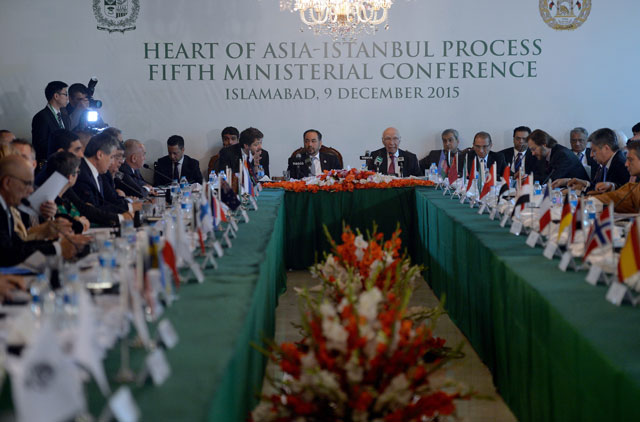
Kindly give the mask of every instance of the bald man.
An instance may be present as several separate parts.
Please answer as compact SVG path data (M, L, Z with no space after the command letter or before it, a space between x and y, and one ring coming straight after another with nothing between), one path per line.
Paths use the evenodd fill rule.
M32 253L39 251L46 255L61 255L66 259L70 259L80 252L89 239L81 235L76 235L69 233L62 236L59 241L23 241L15 231L13 217L8 207L16 207L33 192L34 175L31 165L21 157L16 155L11 155L0 159L0 267L17 265L27 259Z
M382 143L384 147L371 153L372 158L369 163L369 169L387 175L395 175L400 177L419 176L421 175L419 166L417 156L411 152L399 149L401 138L399 131L393 127L389 127L383 132L382 139Z
M124 155L125 161L120 167L120 172L123 174L121 179L116 178L116 186L120 189L124 191L127 196L134 196L139 198L143 198L147 197L152 188L143 178L139 170L144 164L146 153L145 146L139 141L135 139L128 139L124 144Z

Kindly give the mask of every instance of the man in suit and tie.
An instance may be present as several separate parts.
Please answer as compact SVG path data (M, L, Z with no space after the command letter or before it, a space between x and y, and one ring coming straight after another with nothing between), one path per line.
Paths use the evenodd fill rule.
M59 129L72 129L69 117L66 112L65 108L68 102L67 84L61 81L52 81L45 87L45 96L48 104L34 116L32 120L32 140L36 153L36 159L38 163L38 169L41 169L46 161L48 150L48 146L52 136L53 132Z
M322 135L318 130L310 129L304 132L303 137L304 152L298 156L289 158L288 163L288 171L292 179L301 179L305 177L321 175L325 170L340 169L339 158L332 154L320 152L322 145Z
M451 166L455 156L458 155L457 160L458 172L461 176L464 165L463 153L459 149L459 134L457 130L453 129L447 129L442 132L441 137L443 145L442 149L433 150L424 158L419 162L422 176L429 169L432 164L436 164L440 168L442 159L446 160L447 168Z
M89 239L80 235L75 235L70 232L62 236L59 241L23 241L16 232L14 218L9 207L16 207L33 192L34 176L32 166L18 155L11 155L0 159L0 267L17 265L27 259L32 253L39 251L46 255L59 255L66 259L72 258L82 250Z
M399 145L401 141L401 137L397 128L389 127L383 132L382 141L384 147L371 153L372 158L368 165L369 170L373 170L386 175L395 175L400 177L419 176L421 175L419 166L417 156L411 152L399 149Z
M591 180L570 179L566 184L573 189L595 191L599 193L607 192L615 190L629 182L630 176L625 164L626 157L623 151L619 148L617 136L613 130L605 128L594 131L588 139L591 145L591 152L596 164L591 167ZM558 181L557 185L562 186L562 181Z
M144 164L146 153L145 147L140 141L133 139L128 139L124 144L124 161L118 170L123 174L121 178L116 177L115 183L118 188L124 191L127 196L134 196L140 198L146 198L153 189L143 178L139 170Z
M92 205L103 209L110 212L121 213L138 211L141 207L141 203L127 203L124 199L120 197L112 190L104 187L104 179L100 176L106 173L112 163L113 157L118 147L118 141L110 135L103 132L92 137L85 150L85 156L82 160L80 166L80 173L73 189L76 194L86 202Z
M491 152L492 143L492 139L489 133L482 131L474 135L472 150L467 153L467 169L468 175L471 170L475 160L477 174L479 175L479 180L483 182L485 181L489 171L493 164L496 163L498 177L503 174L506 165L504 157L501 153Z
M575 154L567 148L559 144L551 135L540 129L535 129L529 136L527 140L529 148L537 159L546 163L547 180L554 180L568 178L575 178L585 180L588 178L587 173ZM545 180L540 182L544 184L548 181Z
M154 186L165 185L171 181L167 179L168 176L172 180L179 180L183 177L187 178L188 183L203 183L203 178L200 169L198 161L184 154L185 142L183 137L178 135L171 135L167 141L167 145L168 155L161 158L155 163L156 173L154 173Z
M545 169L546 167L545 163L536 159L528 148L527 139L531 132L531 128L524 126L519 126L513 130L513 147L505 149L499 152L504 156L506 164L509 165L512 176L519 175L525 175L534 174L534 180L541 182L546 179Z
M591 149L587 147L589 134L585 128L581 127L576 127L570 131L570 141L571 151L576 155L588 174L592 173L592 170L596 170L599 166L597 162L592 158ZM591 168L595 165L595 169Z

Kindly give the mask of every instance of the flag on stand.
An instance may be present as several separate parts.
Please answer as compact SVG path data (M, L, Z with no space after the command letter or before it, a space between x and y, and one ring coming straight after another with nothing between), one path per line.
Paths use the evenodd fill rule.
M638 220L634 219L626 239L625 244L620 253L620 258L618 264L618 277L620 282L623 282L636 274L640 271L640 237L638 231Z
M489 172L488 177L484 185L480 194L479 199L482 200L489 193L491 189L495 184L497 176L497 166L495 162L494 162Z
M458 154L456 153L448 170L447 175L449 181L449 185L453 185L453 184L458 178L458 165L457 161L458 157Z
M438 164L438 175L446 174L448 171L448 169L446 155L443 149L441 152Z
M574 215L573 222L571 229L570 243L574 243L575 235L576 232L583 229L583 222L584 218L583 213L583 199L581 198L578 202Z
M166 238L162 251L163 260L170 269L173 275L174 283L176 290L180 285L180 279L179 274L177 268L177 261L173 246L170 241Z
M520 183L520 179L518 179L518 186L517 190L515 203L513 211L512 216L516 213L516 209L520 211L524 210L526 204L530 202L531 197L533 193L533 187L532 182L533 176L527 176L524 181L525 182Z
M470 171L466 189L467 194L470 191L473 186L473 182L475 181L476 173L476 160L474 157L472 164L471 173Z
M573 219L573 215L571 212L571 208L569 200L569 193L567 193L564 200L561 217L560 223L559 225L557 241L559 241L562 233L565 229L571 225Z
M220 200L214 196L212 196L212 200L213 220L214 227L217 228L223 222L227 222L226 216L223 209L222 210L222 205Z
M551 184L547 184L547 188L545 190L543 198L540 205L539 231L541 234L548 225L551 221L551 204L552 206L551 197Z
M504 192L508 192L510 187L510 168L511 167L507 166L504 171L502 177L504 183L503 184L500 189L498 197L501 198Z
M612 240L612 230L613 224L611 212L612 208L612 205L608 206L605 206L602 212L598 218L594 220L594 224L590 230L585 246L585 251L583 257L583 262L587 258L592 251L599 247L611 244Z

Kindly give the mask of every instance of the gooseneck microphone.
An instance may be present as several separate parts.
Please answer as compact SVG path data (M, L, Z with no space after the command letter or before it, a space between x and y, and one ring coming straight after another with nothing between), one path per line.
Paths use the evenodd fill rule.
M145 163L143 166L143 168L151 170L156 174L157 174L163 177L171 183L173 182L173 179L164 174L165 173L160 172L154 168Z

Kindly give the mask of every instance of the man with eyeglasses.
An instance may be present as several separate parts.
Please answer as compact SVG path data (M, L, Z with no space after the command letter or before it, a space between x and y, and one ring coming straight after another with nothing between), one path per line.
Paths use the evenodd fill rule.
M577 127L570 131L570 142L571 150L578 158L578 159L588 173L591 173L593 169L597 170L599 164L592 158L591 149L587 147L589 134L585 128Z
M472 148L467 155L467 169L468 175L471 170L474 160L476 163L476 170L480 180L484 182L492 165L496 162L497 168L497 175L499 176L503 174L506 164L504 157L501 153L491 152L492 143L492 139L489 133L481 131L474 136Z
M433 150L419 162L421 174L425 174L432 164L436 164L436 166L441 167L444 160L447 168L450 167L453 162L456 155L458 156L457 161L458 172L461 176L463 168L463 160L462 158L465 151L459 151L459 134L457 130L450 128L443 131L441 135L443 148L441 149Z
M124 156L118 171L122 174L115 178L116 186L123 191L129 196L134 196L140 198L146 198L152 190L152 187L145 181L140 172L140 168L144 165L146 154L145 146L139 141L135 139L128 139L124 144Z
M66 259L70 259L82 251L89 239L81 235L75 235L70 231L60 230L60 241L23 241L15 230L14 218L9 208L20 206L22 200L28 197L33 191L34 176L31 166L21 157L17 155L11 155L0 159L0 266L4 267L16 265L27 259L32 253L39 251L46 255L60 255Z
M417 176L421 175L417 157L416 155L408 151L399 149L399 145L401 141L401 137L398 130L393 127L389 127L382 133L382 142L384 147L371 153L372 158L369 162L369 169L387 175L393 175L401 177Z
M48 152L48 146L54 132L59 129L72 129L70 120L65 108L68 102L67 84L61 81L52 81L45 87L45 96L48 104L34 116L32 120L32 141L36 154L36 158L38 165L38 171L42 168L46 160Z

